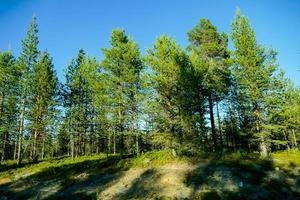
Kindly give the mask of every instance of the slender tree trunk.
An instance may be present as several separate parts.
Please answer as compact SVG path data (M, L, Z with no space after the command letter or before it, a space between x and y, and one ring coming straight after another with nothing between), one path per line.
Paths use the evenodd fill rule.
M74 138L72 134L71 137L71 145L70 143L71 149L71 156L73 160L74 158Z
M6 146L8 134L6 130L4 133L3 144L3 148L2 146L3 150L3 151L1 159L3 161L5 158L6 160Z
M115 130L113 133L113 154L116 155L116 139Z
M219 111L218 101L216 101L217 114L218 120L218 126L220 138L220 146L222 150L223 148L223 139L221 125Z
M214 150L217 151L218 149L217 139L216 134L215 127L214 118L213 107L213 103L212 94L210 94L209 97L209 105L210 117L211 129L213 142L214 146Z
M295 129L292 129L293 138L294 142L295 148L297 148L297 142L296 138Z
M140 146L139 141L139 117L138 113L139 115L138 110L137 108L136 113L136 119L135 120L136 124L136 128L137 136L136 134L137 140L137 155L139 156L140 147L139 144Z
M36 161L37 161L38 152L37 149L37 142L38 132L36 128L35 128L34 132L34 136L33 151L33 160Z
M14 144L14 160L18 159L17 158L17 153L18 139L18 135L17 137Z
M288 143L289 142L287 137L286 134L286 129L284 129L283 132L284 138L287 143L286 145L288 150L289 151L290 151L290 147Z
M232 147L234 152L238 151L237 150L236 136L233 128L233 125L231 113L230 111L230 123L231 137Z
M21 108L20 120L19 129L19 133L18 140L19 138L18 145L18 149L17 164L19 165L21 162L22 157L21 159L22 144L23 134L24 121L25 109L26 103L26 99L24 98L22 99Z
M43 137L42 146L42 159L46 158L45 157L45 133L43 133Z
M108 146L107 150L108 154L111 154L111 135L109 132L108 137L108 145L107 143Z
M124 143L123 126L122 112L122 108L123 104L122 106L121 96L119 96L118 101L118 121L119 131L118 129L120 136L120 153L121 157L123 156L124 152ZM122 94L123 88L121 84L121 82L119 85L120 95Z
M260 153L262 157L263 158L267 158L268 156L268 152L265 140L265 137L260 133L260 129L259 125L260 123L259 116L259 112L257 108L254 112L256 116L256 131L259 135L260 141L259 148L260 146Z
M68 158L70 156L70 152L71 146L70 142L68 142L67 154Z

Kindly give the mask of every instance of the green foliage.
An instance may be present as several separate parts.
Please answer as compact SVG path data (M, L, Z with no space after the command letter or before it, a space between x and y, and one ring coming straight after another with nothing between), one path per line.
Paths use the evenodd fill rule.
M12 148L12 144L9 139L15 137L16 131L18 113L18 109L16 105L18 102L18 87L19 73L16 65L15 60L11 52L0 52L0 83L1 87L0 88L0 139L1 137L0 144L2 148L1 155L1 161L12 155L7 155L7 150Z
M128 167L155 167L163 165L167 163L180 161L180 158L178 157L174 157L172 154L171 150L156 150L154 151L147 152L145 153L140 155L139 157L135 158L131 158L123 160L121 160L118 164L119 166Z
M20 178L20 176L24 176L40 172L45 170L54 167L58 168L77 163L81 163L87 161L92 161L106 158L108 156L105 154L98 154L100 155L85 156L72 159L73 158L60 158L52 160L52 159L39 162L39 163L32 164L30 163L26 164L26 163L22 166L18 168L14 169L15 168L3 171L5 172L1 172L0 178L8 178L12 179L16 178ZM53 171L49 172L48 176L52 176L56 174L58 172ZM7 165L14 166L10 164L12 163L7 163L4 167L4 169Z
M300 151L296 149L291 149L293 150L287 151L275 152L271 154L271 155L274 160L275 164L281 167L300 167Z
M37 19L33 17L22 45L19 58L15 60L11 52L0 53L0 137L1 160L16 159L20 163L22 158L37 161L38 157L54 157L67 155L73 158L94 153L119 154L122 158L153 150L174 151L181 157L191 157L191 160L206 158L220 159L224 161L238 161L251 159L249 155L258 160L257 151L266 159L269 152L299 148L300 100L300 90L278 69L277 52L264 47L257 42L254 29L247 18L238 11L233 21L230 39L223 33L207 19L201 19L197 25L188 32L189 45L187 50L177 44L176 40L166 35L157 38L153 47L147 50L145 57L142 57L138 44L121 29L113 29L110 39L110 47L101 49L105 57L100 61L86 55L83 49L79 49L77 56L67 67L65 74L66 82L60 85L55 72L52 58L47 51L40 51L38 47L39 41ZM140 161L147 158L143 157L129 160L139 166ZM232 53L228 48L229 39L233 42ZM159 156L153 160L163 160Z
M202 88L198 91L199 93L207 98L209 106L209 110L211 130L214 149L215 151L219 149L215 127L214 117L214 103L222 100L227 93L230 83L229 56L229 52L227 48L228 44L228 39L226 33L218 33L216 27L207 19L201 19L199 23L188 33L189 40L191 44L189 47L191 51L191 61L198 80L198 85L201 85Z

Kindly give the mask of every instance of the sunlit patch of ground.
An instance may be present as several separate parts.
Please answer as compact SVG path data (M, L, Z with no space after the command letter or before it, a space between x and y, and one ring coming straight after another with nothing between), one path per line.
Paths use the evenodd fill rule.
M118 157L102 155L78 158L73 160L68 158L44 161L37 164L26 164L20 167L12 165L2 166L0 173L0 199L115 199L215 199L274 199L300 199L300 169L296 161L285 159L286 153L282 152L274 155L274 160L247 159L238 155L233 155L220 159L211 158L207 159L190 159L174 157L167 152L149 152L138 158L121 159ZM293 152L292 158L297 158L298 152Z

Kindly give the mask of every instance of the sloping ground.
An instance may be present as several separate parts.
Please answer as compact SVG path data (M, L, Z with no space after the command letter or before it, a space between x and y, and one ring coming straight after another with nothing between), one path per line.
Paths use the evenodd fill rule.
M0 199L117 199L215 199L292 199L300 199L300 171L299 167L293 165L285 166L277 166L271 161L263 161L245 160L235 159L219 160L201 159L196 162L191 162L170 157L163 157L163 163L150 154L140 158L120 160L115 157L106 158L103 156L98 156L86 158L82 158L73 161L64 159L60 160L48 161L37 164L14 169L6 168L0 175Z
M162 198L162 197L172 199L176 198L180 199L184 199L189 198L192 193L192 188L185 185L184 183L186 175L191 172L195 169L197 165L190 165L186 163L170 163L160 167L148 168L134 168L127 171L120 178L113 181L108 187L101 191L100 190L98 195L99 199L127 199L134 198L141 199L145 198L149 199Z

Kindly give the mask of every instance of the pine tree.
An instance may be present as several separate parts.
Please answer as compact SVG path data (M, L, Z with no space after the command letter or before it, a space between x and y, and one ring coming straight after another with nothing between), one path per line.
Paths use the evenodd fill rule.
M112 92L109 94L111 100L110 104L113 111L112 116L113 116L112 120L114 125L113 132L114 153L116 153L116 135L120 136L120 153L123 154L125 150L124 134L135 133L137 134L138 114L138 99L140 76L143 66L138 46L132 39L127 36L123 30L116 29L112 31L110 43L112 48L108 49L103 49L103 51L105 58L102 62L101 66L106 70L109 79L108 83Z
M18 60L18 64L20 69L20 72L22 75L20 79L19 87L20 91L20 100L21 98L20 106L19 129L19 134L18 139L19 137L18 146L18 163L19 165L22 159L22 144L24 128L24 123L26 115L26 113L28 105L28 99L30 95L29 82L33 65L36 63L39 53L38 49L37 48L39 42L38 37L38 27L35 16L34 15L28 29L26 38L22 41L22 49L21 54Z
M195 139L198 141L198 137L194 137L201 131L195 127L203 126L203 116L201 98L197 99L197 84L194 88L195 78L193 75L193 70L189 62L189 58L183 50L177 45L175 41L166 36L162 36L156 40L154 48L148 50L146 59L147 63L151 68L150 77L150 86L153 88L152 97L148 100L151 112L149 114L154 120L152 121L154 130L152 130L158 134L153 135L155 142L164 143L163 140L170 142L169 146L175 147L175 143L184 143L183 139L190 142Z
M36 160L38 156L38 147L39 139L43 140L42 141L42 148L41 157L44 158L45 156L45 143L47 139L47 134L48 128L51 124L51 118L55 117L55 108L57 105L57 99L58 79L54 70L52 60L48 52L43 52L40 56L37 62L33 65L31 74L30 87L31 95L29 99L30 109L29 113L30 117L32 133L34 137L33 144L33 158Z
M2 150L1 155L1 161L8 158L12 158L12 154L8 155L9 152L12 152L13 147L16 152L16 147L17 137L16 133L17 129L17 117L18 111L16 105L18 102L18 92L17 90L19 75L17 67L15 63L15 59L10 51L6 52L0 52L0 86L1 84L0 93L0 132L1 142L0 142ZM15 145L9 143L10 139L15 141Z
M95 115L93 103L94 103L93 85L94 83L89 81L90 76L93 71L90 71L90 67L94 67L94 63L89 60L85 55L84 51L80 48L76 61L72 60L71 64L68 66L66 74L66 83L64 87L64 104L66 108L65 117L65 122L63 122L67 124L70 139L71 153L72 157L76 156L85 155L91 152L91 137L94 133L94 115Z
M263 114L265 106L265 98L269 90L272 77L277 69L276 58L276 52L272 50L266 51L264 48L257 44L254 31L246 17L242 16L238 10L236 16L232 24L232 31L231 36L234 43L235 50L233 54L234 64L234 75L238 84L239 95L248 100L249 106L252 110L250 115L253 120L252 128L255 133L253 136L254 141L259 141L260 150L262 157L266 157L268 154L268 140L269 132L265 132L262 128L264 121L264 116Z
M230 72L228 63L229 53L227 48L228 42L227 35L224 33L218 33L216 27L207 19L201 19L198 25L195 26L188 34L190 43L191 55L191 59L193 64L195 68L196 73L200 75L199 80L201 80L204 89L203 93L207 96L209 108L210 121L212 137L215 151L217 150L219 145L218 146L217 134L215 128L214 103L221 100L222 96L228 92L229 85L230 81Z

